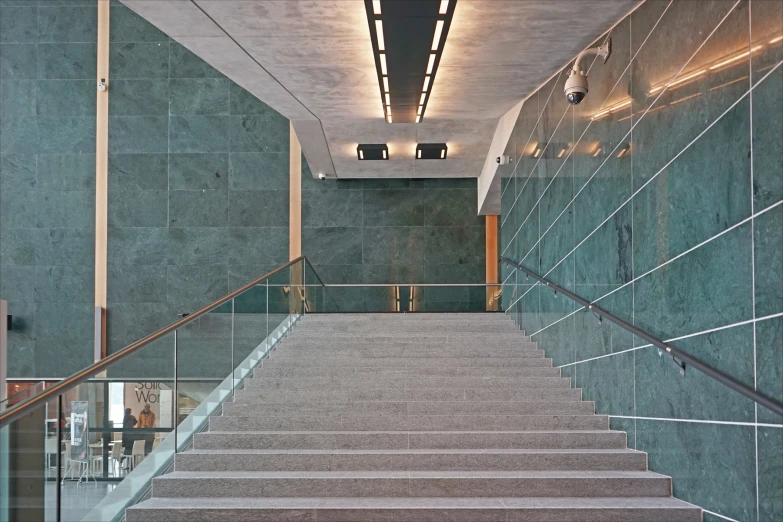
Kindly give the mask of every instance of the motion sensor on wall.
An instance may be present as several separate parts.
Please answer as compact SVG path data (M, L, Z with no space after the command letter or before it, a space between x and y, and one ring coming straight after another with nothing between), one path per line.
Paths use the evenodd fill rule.
M611 53L611 36L603 45L582 51L577 57L566 81L564 91L567 99L572 105L577 105L584 99L588 92L588 88L587 73L580 64L585 57L591 55L597 55L604 58L605 64Z

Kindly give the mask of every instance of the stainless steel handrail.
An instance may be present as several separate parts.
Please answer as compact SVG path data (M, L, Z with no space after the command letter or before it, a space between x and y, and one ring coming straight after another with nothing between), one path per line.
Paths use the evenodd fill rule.
M0 413L0 428L29 412L45 401L50 400L81 383L110 366L115 362L126 357L171 332L183 327L262 282L303 260L307 261L306 256L300 256L206 306L161 329L109 356L60 381L31 398Z
M656 347L677 358L703 373L783 417L783 404L754 390L725 373L710 366L690 355L638 328L609 312L544 278L506 257L501 257L500 261L521 271L554 291L562 294L626 330L634 335L644 339Z

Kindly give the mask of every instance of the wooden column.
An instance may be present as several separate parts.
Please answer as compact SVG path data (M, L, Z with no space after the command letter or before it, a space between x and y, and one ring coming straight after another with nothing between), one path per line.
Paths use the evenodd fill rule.
M290 124L290 167L289 190L290 194L289 199L289 259L293 259L301 255L302 251L301 242L301 187L302 179L301 156L301 146L294 129L293 124Z
M301 239L301 185L302 181L301 158L301 147L292 123L290 125L289 170L289 260L294 259L302 254ZM291 290L294 294L291 313L299 314L303 311L301 304L305 297L304 278L304 262L291 267Z
M109 34L110 0L97 0L98 14L97 28L96 125L96 174L95 221L95 354L95 360L106 357L106 318L107 296L107 265L108 261L107 246L108 184L108 128L109 106ZM106 86L105 90L99 90L98 85L102 82Z
M491 284L495 284L499 282L498 275L499 258L498 253L498 215L486 215L486 221L486 283ZM488 286L486 290L486 311L498 311L500 287L496 286L492 287Z

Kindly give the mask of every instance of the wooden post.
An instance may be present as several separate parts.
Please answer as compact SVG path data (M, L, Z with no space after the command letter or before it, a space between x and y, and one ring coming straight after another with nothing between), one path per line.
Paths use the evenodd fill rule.
M108 254L107 250L108 202L108 141L109 97L109 34L110 0L97 0L98 14L97 25L96 128L96 180L95 217L95 286L94 290L96 314L100 312L100 319L96 319L95 336L95 359L106 357L106 323Z
M498 250L498 215L487 215L486 218L486 283L491 284L498 284L498 267L499 263ZM488 286L486 289L486 311L497 311L499 307L500 286Z

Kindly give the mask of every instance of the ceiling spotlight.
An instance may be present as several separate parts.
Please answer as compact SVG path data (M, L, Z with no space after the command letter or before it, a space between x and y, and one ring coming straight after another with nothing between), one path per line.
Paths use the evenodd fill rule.
M385 144L359 144L357 148L358 160L388 160L388 146Z
M446 159L448 149L446 143L434 143L430 144L417 144L416 153L416 159Z

